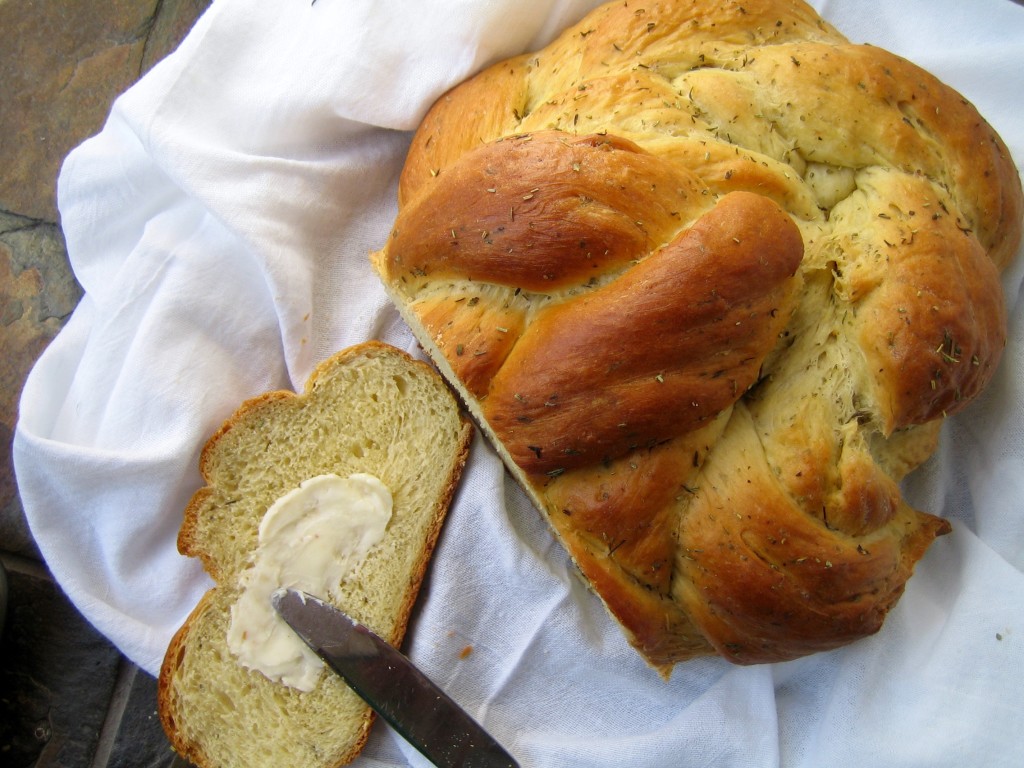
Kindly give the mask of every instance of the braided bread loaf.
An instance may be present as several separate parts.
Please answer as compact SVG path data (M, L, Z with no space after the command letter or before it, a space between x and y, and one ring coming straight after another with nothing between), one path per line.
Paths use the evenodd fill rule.
M741 664L784 660L836 647L877 631L929 544L951 526L906 504L897 482L934 451L943 417L962 409L990 380L1004 346L1006 320L999 275L1021 244L1021 183L1004 144L964 98L919 68L878 48L852 44L799 0L653 1L602 6L541 51L497 64L443 96L429 112L413 140L400 184L400 212L387 245L371 259L394 302L447 378L459 389L480 424L637 650L666 676L676 661L714 652Z

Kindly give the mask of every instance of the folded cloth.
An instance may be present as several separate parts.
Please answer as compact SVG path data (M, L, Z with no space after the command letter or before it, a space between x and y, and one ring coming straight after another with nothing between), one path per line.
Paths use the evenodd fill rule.
M174 53L117 100L103 130L69 155L59 180L59 205L71 263L86 293L67 325L42 356L26 383L13 447L17 477L30 527L55 577L84 615L145 671L156 672L169 638L210 583L199 564L177 555L175 537L187 499L200 483L196 461L203 442L242 399L272 388L301 387L316 362L344 346L375 337L414 352L416 346L372 274L365 256L383 244L395 213L396 184L412 130L437 95L488 63L542 45L597 4L596 0L290 0L217 0ZM742 668L712 658L679 665L666 683L634 654L483 439L478 439L441 539L408 643L409 655L529 766L864 766L1024 765L1024 408L1024 311L1011 313L1010 342L993 385L966 413L947 422L940 452L905 484L912 504L953 519L955 532L934 544L880 634L841 650L783 664ZM812 4L851 39L882 46L913 60L964 93L997 129L1019 162L1024 156L1024 120L1019 111L1024 85L1024 8L1005 0L904 0L821 0ZM381 724L358 763L365 766L424 765L415 751ZM1004 278L1009 305L1017 305L1024 265L1022 258Z

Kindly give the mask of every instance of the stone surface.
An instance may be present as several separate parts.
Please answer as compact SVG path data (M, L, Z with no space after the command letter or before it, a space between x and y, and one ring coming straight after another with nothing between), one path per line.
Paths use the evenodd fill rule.
M58 226L0 212L0 362L0 477L0 545L6 551L22 555L38 557L38 551L29 533L17 494L10 451L20 395L25 378L41 352L57 333L80 299L81 291L68 266L63 238Z
M208 3L201 0L111 0L101 3L53 2L46 0L5 0L0 3L0 29L4 29L4 44L0 49L0 79L4 109L0 111L0 192L0 210L15 212L32 219L56 222L55 181L61 164L68 151L102 127L114 98L129 87L151 66L173 48Z
M81 292L70 270L56 210L56 178L66 153L102 127L114 99L171 50L175 49L210 0L111 0L105 3L35 0L0 0L0 27L5 34L0 50L0 257L0 561L7 565L10 600L0 639L0 765L39 768L177 767L155 715L156 682L131 664L81 616L46 571L25 520L15 484L10 450L24 378L80 300Z
M136 668L132 675L126 704L120 727L106 768L172 768L176 757L165 736L156 711L157 682L155 678Z
M80 617L52 582L45 578L12 570L8 572L9 600L7 620L1 647L3 662L0 669L0 764L13 766L82 767L91 764L116 678L120 657L115 648Z

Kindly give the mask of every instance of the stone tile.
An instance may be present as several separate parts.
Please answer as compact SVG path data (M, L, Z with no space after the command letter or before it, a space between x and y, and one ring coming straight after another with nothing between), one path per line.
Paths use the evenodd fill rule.
M10 458L10 447L11 437L8 429L0 424L0 452L3 460L0 464L0 550L36 560L42 560L41 554L31 534L16 487L13 468Z
M0 657L0 764L47 768L78 768L91 765L117 675L120 657L116 649L81 617L51 580L40 575L8 569L9 604Z
M0 82L4 82L5 108L0 115L0 158L6 171L0 181L0 209L17 212L36 220L57 221L54 184L59 166L70 149L101 126L115 96L127 88L138 76L145 45L144 35L157 2L56 3L39 0L9 0L0 5L0 28L6 29L4 51L0 59Z
M132 671L125 707L106 768L169 768L178 764L160 723L156 709L157 683L155 678L136 667Z
M61 232L58 226L0 212L0 545L5 551L38 558L38 551L30 535L17 492L10 452L19 399L25 378L43 350L58 332L80 299L81 291L71 272Z
M55 182L62 160L73 147L100 129L115 97L128 88L156 61L172 49L208 3L197 0L109 0L103 3L53 2L46 0L5 0L0 3L0 29L4 29L4 44L0 49L0 98L5 106L0 112L0 198L0 210L18 213L32 219L56 222Z
M6 619L8 602L8 582L6 570L0 561L0 644L2 644L2 639L4 635L4 628ZM1 696L3 691L0 691Z

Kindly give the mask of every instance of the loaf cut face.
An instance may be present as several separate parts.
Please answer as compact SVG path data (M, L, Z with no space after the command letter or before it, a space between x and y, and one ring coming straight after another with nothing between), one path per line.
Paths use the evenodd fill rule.
M929 545L951 525L906 503L898 482L934 452L943 419L967 406L993 376L1005 343L1006 317L999 276L1021 245L1021 182L1003 141L964 98L920 68L882 49L852 44L801 1L677 1L601 6L540 51L496 64L439 98L414 136L400 183L398 217L386 244L370 258L392 299L444 375L460 390L475 418L629 639L648 662L666 675L677 661L711 653L744 664L786 660L843 645L877 631Z
M358 570L337 585L338 606L396 646L401 644L411 610L466 458L472 429L448 388L432 368L387 345L370 342L342 351L322 363L311 376L303 393L272 392L245 402L207 443L200 459L205 486L195 494L186 511L178 542L181 553L198 558L216 582L171 641L158 680L159 716L175 751L200 768L271 766L329 767L348 763L363 749L373 717L372 711L339 677L325 672L310 692L273 682L257 670L244 667L230 649L227 638L232 606L238 601L242 574L250 567L261 520L275 501L308 479L330 473L343 477L364 472L379 478L391 492L394 506L383 537L369 552Z

